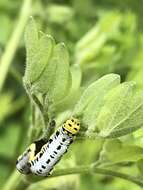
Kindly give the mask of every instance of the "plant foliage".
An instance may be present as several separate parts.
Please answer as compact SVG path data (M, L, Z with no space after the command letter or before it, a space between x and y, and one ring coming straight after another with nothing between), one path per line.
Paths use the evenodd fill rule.
M143 135L143 70L142 61L143 43L142 32L143 28L142 15L142 2L136 1L121 1L115 2L111 0L103 1L84 0L86 1L76 0L59 2L55 1L25 0L23 2L19 1L0 0L0 21L1 25L0 30L0 54L1 58L0 71L0 106L0 144L1 148L0 153L0 182L3 190L11 190L62 189L76 189L80 190L91 189L99 189L108 190L112 189L123 190L141 190L143 186L143 143L142 139ZM50 180L50 177L46 179L30 176L26 177L21 175L15 171L15 161L17 157L31 142L41 138L48 139L55 129L62 125L63 122L71 117L80 119L81 129L69 151L56 166ZM106 176L119 177L129 181L124 181ZM24 39L20 40L25 25ZM50 125L54 119L56 122L56 126ZM93 174L102 174L99 178ZM69 176L67 174L83 174ZM16 11L21 9L19 16ZM11 153L9 150L11 144Z

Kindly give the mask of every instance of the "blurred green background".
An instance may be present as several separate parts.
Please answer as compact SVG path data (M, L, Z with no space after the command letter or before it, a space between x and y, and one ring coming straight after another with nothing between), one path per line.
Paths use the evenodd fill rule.
M8 189L7 184L10 184L10 178L15 168L15 162L18 155L23 151L26 144L27 133L31 120L29 100L23 87L22 78L25 68L25 51L23 33L24 28L27 20L30 15L34 16L38 24L38 28L44 32L50 34L55 38L57 42L64 42L69 50L70 56L70 64L80 64L82 71L82 86L86 86L93 81L106 74L113 72L121 75L122 81L127 81L132 80L136 82L138 89L143 89L143 1L141 0L76 0L69 0L65 1L61 0L27 0L23 1L19 0L1 0L0 3L0 187L4 186L4 190ZM49 188L58 189L75 189L84 190L88 189L105 190L140 190L141 188L134 184L120 179L105 176L91 175L73 175L73 176L54 178L45 182L26 185L21 184L10 189L10 190L19 189L35 190L38 189L45 190ZM98 156L99 151L101 147L98 141L90 142L86 141L72 146L75 151L83 160L77 159L78 164L89 163ZM71 167L72 165L73 155L71 159L70 153L66 156L67 160L71 160ZM78 150L81 145L85 149L79 155ZM69 166L65 159L59 165ZM136 169L132 168L129 170L132 174L136 173Z

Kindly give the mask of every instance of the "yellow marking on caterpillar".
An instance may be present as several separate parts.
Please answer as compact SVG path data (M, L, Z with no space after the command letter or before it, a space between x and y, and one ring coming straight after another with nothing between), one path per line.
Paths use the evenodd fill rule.
M64 122L64 124L50 137L49 141L46 141L42 140L36 141L29 146L26 150L19 158L21 159L16 165L17 168L21 173L26 174L31 173L42 176L46 176L49 175L54 167L61 158L67 151L69 146L73 141L74 140L74 136L79 132L80 128L80 123L78 119L72 118Z
M36 147L35 143L33 143L29 146L30 152L29 161L33 160L35 157L35 153Z
M68 120L64 123L63 128L67 131L74 135L76 135L80 129L80 123L78 119L72 118Z
M34 142L33 144L31 144L29 148L30 148L31 151L29 161L33 161L34 160L38 157L39 157L39 156L42 152L42 155L45 151L44 150L47 146L47 142L46 144L42 146L41 150L35 155L35 150L36 146Z
M23 157L22 156L23 155L18 156L17 160L19 160Z

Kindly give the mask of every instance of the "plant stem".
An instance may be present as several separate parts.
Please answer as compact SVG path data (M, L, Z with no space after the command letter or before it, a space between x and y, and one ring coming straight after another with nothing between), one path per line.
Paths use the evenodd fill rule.
M43 116L43 107L41 103L37 97L38 96L33 95L35 94L30 94L29 92L29 94L36 105L40 111Z
M4 53L1 58L0 69L0 74L1 72L0 79L0 93L2 89L8 72L10 65L11 64L13 59L18 46L20 40L25 26L28 18L30 14L32 0L24 0L22 6L19 17L18 21L13 32L9 41L7 45Z
M48 129L47 127L46 134L45 135L48 140L54 131L55 127L56 126L53 126L49 124Z
M37 112L37 108L35 104L31 98L31 113L32 117L31 118L31 122L28 132L28 140L29 138L28 144L30 144L37 138L37 134L38 128L37 127L38 117L40 116L38 111L38 115ZM40 114L42 115L41 111Z
M53 174L49 176L49 178L54 177L62 176L63 175L78 174L82 174L83 172L83 174L92 172L91 171L91 170L90 166L80 166L76 167L67 169L61 169L57 170L54 172L53 173Z
M29 93L29 95L32 99L34 103L35 103L37 107L40 111L41 115L43 119L44 127L43 131L45 135L45 130L47 134L47 127L49 120L49 118L46 111L45 112L44 107L39 100L35 94Z
M127 180L136 184L142 187L143 187L143 180L137 177L126 174L119 172L114 171L106 169L98 168L94 167L93 172L99 174L108 175L113 177L117 177Z
M32 119L32 126L35 127L36 119L36 110L35 105L31 103L33 105L31 105Z
M110 170L97 167L95 166L97 165L92 164L90 165L85 166L81 166L65 169L61 169L54 171L52 175L47 177L49 178L56 177L65 175L76 174L81 174L92 173L97 174L108 175L113 177L117 177L127 180L136 184L142 187L143 187L143 180L134 176L129 175L124 173L119 172ZM36 182L43 179L44 178L37 178L36 176ZM33 180L35 181L34 178Z
M31 112L32 114L31 123L28 133L29 131L28 138L29 136L29 140L28 144L30 144L33 140L35 129L35 110L36 112L35 108L35 104L34 106L33 102L31 102Z
M48 110L46 103L46 94L44 94L43 97L43 116L45 128L44 126L44 132L47 131L47 133L51 132L46 130L49 130L48 125L49 121Z

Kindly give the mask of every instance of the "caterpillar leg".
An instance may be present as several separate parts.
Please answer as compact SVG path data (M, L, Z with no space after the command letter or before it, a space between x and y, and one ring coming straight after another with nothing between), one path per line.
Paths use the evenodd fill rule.
M53 167L50 172L49 170L49 174L48 172L47 176L51 176L53 172Z

